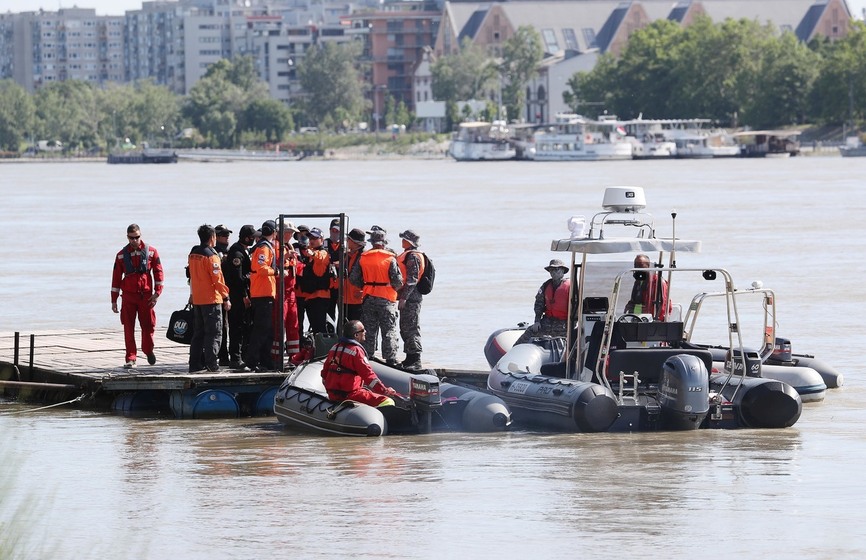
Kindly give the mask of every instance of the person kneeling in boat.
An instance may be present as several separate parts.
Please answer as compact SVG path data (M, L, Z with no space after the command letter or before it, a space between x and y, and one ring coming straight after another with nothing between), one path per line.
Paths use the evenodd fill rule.
M624 312L639 315L643 313L651 314L655 320L664 321L673 308L669 299L669 290L667 281L661 278L659 274L651 272L636 271L634 275L635 279L630 299L625 306ZM634 268L649 269L651 265L650 258L643 253L634 258ZM659 294L657 288L659 281L661 281L661 294Z
M395 406L393 397L400 396L397 392L383 384L376 375L369 363L363 344L366 337L365 326L358 319L345 323L341 339L330 349L321 373L324 385L331 400L338 401L350 400L376 407Z
M553 259L545 269L549 272L551 278L543 283L536 294L534 306L535 318L534 324L529 326L516 342L517 344L529 342L533 337L549 336L558 337L565 337L568 312L568 300L571 280L564 278L569 269L560 259Z

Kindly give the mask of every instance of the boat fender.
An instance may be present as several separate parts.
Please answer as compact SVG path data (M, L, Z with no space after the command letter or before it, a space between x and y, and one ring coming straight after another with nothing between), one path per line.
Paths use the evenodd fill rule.
M618 408L613 393L605 387L600 385L587 383L585 388L575 400L573 410L573 418L577 426L584 432L600 432L608 430L618 416Z
M462 416L462 425L464 430L472 432L488 432L505 430L511 423L511 414L504 402L496 396L478 392L465 406Z
M792 426L799 419L802 409L802 402L799 396L793 388L785 383L768 379L767 382L751 388L743 396L740 405L741 414L747 426L759 428L784 428Z

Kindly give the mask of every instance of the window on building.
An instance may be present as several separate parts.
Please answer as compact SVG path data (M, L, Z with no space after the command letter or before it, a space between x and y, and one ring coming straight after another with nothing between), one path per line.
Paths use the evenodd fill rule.
M574 29L570 28L564 28L561 30L565 43L565 48L568 50L579 50L579 47Z
M582 31L583 37L587 48L593 48L597 47L596 40L596 35L594 29L590 28L583 28Z
M553 29L547 29L542 29L542 37L545 43L546 52L553 53L558 52L559 50L557 39Z

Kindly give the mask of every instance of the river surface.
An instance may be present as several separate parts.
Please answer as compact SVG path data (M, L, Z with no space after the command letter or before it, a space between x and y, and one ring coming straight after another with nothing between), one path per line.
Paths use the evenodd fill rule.
M758 280L777 291L779 334L792 340L795 351L817 354L845 374L845 386L828 392L825 402L805 405L800 421L791 429L618 434L441 434L370 439L315 438L280 429L275 418L205 421L135 419L65 408L28 412L32 407L0 402L0 559L13 558L535 558L660 556L671 559L721 555L733 558L862 558L866 553L866 387L862 357L866 339L864 163L858 158L816 157L791 159L585 163L406 161L249 163L136 166L75 163L0 164L0 331L110 327L122 331L109 299L111 265L131 221L140 224L144 240L159 249L168 281L157 308L158 332L188 297L183 268L199 224L257 225L278 214L348 213L351 227L385 226L392 246L399 247L398 231L413 228L438 268L435 291L425 299L422 317L423 360L428 366L486 369L482 348L492 330L532 319L532 301L551 257L550 240L567 237L567 218L599 212L605 185L642 185L660 235L669 234L674 210L678 237L702 240L701 254L676 256L680 267L725 267L741 289ZM327 229L327 219L297 219L307 225Z

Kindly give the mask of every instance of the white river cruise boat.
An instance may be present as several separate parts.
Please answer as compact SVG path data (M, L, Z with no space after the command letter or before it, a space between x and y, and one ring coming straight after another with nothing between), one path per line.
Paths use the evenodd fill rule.
M606 116L597 121L572 113L558 113L554 122L537 129L523 150L523 157L530 160L541 161L586 161L609 160L627 160L632 158L633 144L626 139L626 131L614 117Z

